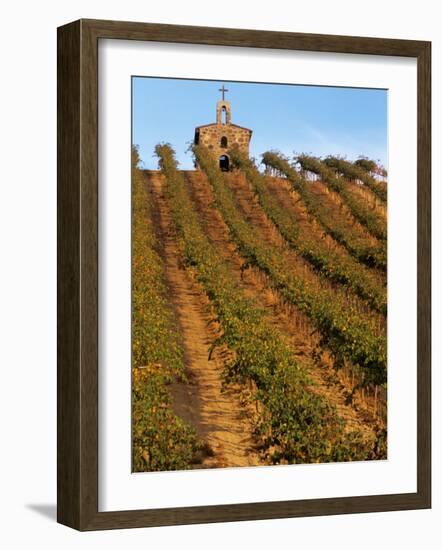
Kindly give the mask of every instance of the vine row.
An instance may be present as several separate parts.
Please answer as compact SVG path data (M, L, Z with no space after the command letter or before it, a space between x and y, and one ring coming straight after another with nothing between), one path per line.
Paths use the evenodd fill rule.
M293 274L286 266L284 259L277 249L263 243L251 225L245 221L238 209L231 191L225 184L221 170L206 148L200 145L193 148L200 167L204 170L213 189L216 203L231 233L233 239L247 262L258 267L268 275L272 286L287 300L306 313L321 336L321 344L326 346L332 352L337 366L344 363L345 358L361 368L363 373L362 385L381 385L386 383L386 339L384 335L379 335L372 318L357 313L346 303L338 298L337 293L322 289L312 288L310 282Z
M233 149L228 152L234 165L242 170L257 196L261 206L268 217L274 223L291 247L297 251L322 275L335 282L345 285L369 303L371 307L385 315L387 311L387 303L385 289L378 282L371 272L349 255L330 250L321 240L310 238L303 233L301 238L299 228L290 213L282 207L268 189L265 178L257 169L251 160L237 149Z
M328 167L343 175L345 177L351 179L357 179L361 181L371 190L374 195L380 199L383 203L387 203L387 186L383 183L376 181L376 179L371 176L369 172L360 165L348 161L338 157L330 156L324 159L324 163Z
M367 443L358 432L345 432L343 421L338 416L334 407L312 390L312 383L305 370L295 357L284 336L266 320L266 313L246 296L226 265L220 258L218 251L209 241L201 226L194 206L187 192L183 174L178 171L173 149L167 143L156 146L159 163L166 180L166 192L187 265L194 270L196 277L210 299L214 312L223 332L213 346L227 345L233 353L233 357L226 365L225 380L252 381L257 385L255 399L261 403L256 429L265 453L272 463L288 462L292 463L366 459L374 457L373 442Z
M334 191L340 195L350 210L352 214L373 236L382 241L387 240L387 229L385 220L366 204L355 197L346 187L345 183L339 175L318 158L302 154L297 156L296 160L304 170L310 171L319 175L324 182Z
M355 234L354 230L344 223L342 219L333 216L327 208L325 208L321 201L311 190L308 183L304 180L297 170L281 155L271 151L263 153L262 161L266 167L270 167L276 170L287 178L292 186L302 199L309 214L316 218L321 225L328 234L347 249L352 256L369 267L376 267L386 272L387 262L387 254L385 244L380 244L376 246L371 245L363 238Z
M172 411L171 397L167 387L176 377L185 382L183 352L175 320L168 305L162 260L156 250L157 243L152 226L147 184L144 174L138 167L139 159L135 146L132 151L132 352L132 471L151 471L180 470L190 468L200 450L204 448L204 443L198 438L194 429Z

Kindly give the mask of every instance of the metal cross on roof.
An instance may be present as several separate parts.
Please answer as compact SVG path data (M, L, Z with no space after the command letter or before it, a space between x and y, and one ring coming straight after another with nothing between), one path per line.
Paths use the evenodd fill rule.
M222 88L219 89L220 92L222 92L222 99L224 102L225 98L225 92L230 91L224 87L224 83L222 87Z

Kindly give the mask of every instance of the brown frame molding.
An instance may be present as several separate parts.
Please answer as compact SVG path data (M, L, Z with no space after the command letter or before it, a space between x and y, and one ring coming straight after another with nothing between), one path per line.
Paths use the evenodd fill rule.
M58 449L57 458L58 480L58 522L80 530L91 530L247 520L430 508L431 504L431 190L431 42L340 36L93 20L80 20L58 28L58 210L57 215L58 245L58 406ZM102 38L329 52L415 57L418 65L418 251L418 419L417 434L418 442L417 493L276 502L108 512L98 512L98 180L98 40Z

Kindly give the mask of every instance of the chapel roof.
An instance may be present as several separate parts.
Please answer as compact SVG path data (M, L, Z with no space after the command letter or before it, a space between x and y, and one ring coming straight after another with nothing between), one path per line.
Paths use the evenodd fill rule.
M252 133L252 130L248 128L232 123L228 123L230 124L222 125L223 126L228 126L232 127L237 128L248 131L248 132ZM213 126L220 126L220 124L216 123L211 123L202 125L196 127L195 130L202 128Z

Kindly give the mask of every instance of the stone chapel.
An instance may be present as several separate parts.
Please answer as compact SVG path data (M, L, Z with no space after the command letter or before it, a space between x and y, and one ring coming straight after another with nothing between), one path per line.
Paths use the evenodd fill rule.
M230 102L225 99L225 94L228 90L224 86L218 91L222 92L222 99L217 102L216 111L216 123L212 123L195 127L194 144L196 145L201 144L208 148L219 163L221 170L226 171L230 171L230 160L227 150L236 144L242 152L249 156L249 145L251 138L252 130L238 125L231 122L231 109Z

